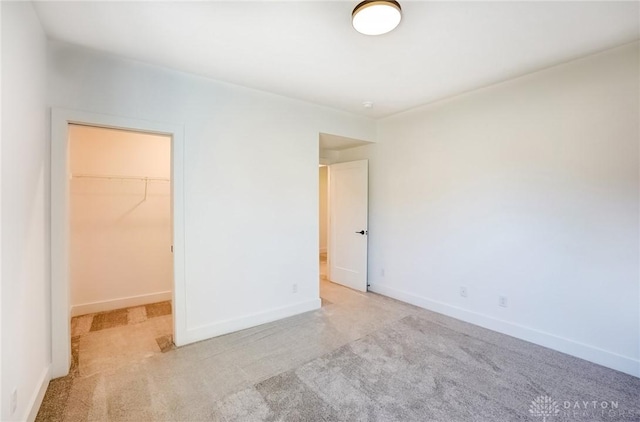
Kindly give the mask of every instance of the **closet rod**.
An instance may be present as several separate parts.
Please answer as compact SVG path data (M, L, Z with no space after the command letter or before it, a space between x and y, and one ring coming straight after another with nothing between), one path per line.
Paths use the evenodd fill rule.
M159 181L170 182L169 178L144 177L142 176L128 176L106 175L101 175L79 174L74 174L70 177L75 178L83 178L106 179L110 179L129 180L152 181Z

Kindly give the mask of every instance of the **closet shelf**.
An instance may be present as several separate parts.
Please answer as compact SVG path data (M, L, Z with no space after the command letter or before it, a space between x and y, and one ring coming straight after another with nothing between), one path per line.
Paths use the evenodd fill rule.
M70 178L87 178L98 179L121 180L128 180L151 181L170 182L169 178L148 177L142 176L131 176L109 175L102 175L80 174L73 174Z
M93 179L116 180L130 180L141 181L145 183L144 196L144 201L146 201L148 196L148 182L170 182L170 178L143 177L145 176L129 176L107 175L101 175L79 174L72 174L70 178L75 179L82 178Z

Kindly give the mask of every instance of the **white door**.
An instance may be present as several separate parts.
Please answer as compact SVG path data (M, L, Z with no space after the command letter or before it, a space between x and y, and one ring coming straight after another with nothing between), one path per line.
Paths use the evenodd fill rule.
M329 271L328 278L332 281L360 291L367 291L367 271L368 197L368 160L358 161L329 165L329 229L328 262Z

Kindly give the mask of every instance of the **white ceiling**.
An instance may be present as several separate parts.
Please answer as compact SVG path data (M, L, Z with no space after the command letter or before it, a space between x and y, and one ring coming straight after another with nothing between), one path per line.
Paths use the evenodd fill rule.
M448 2L402 1L403 19L396 31L372 38L358 33L350 25L351 10L360 0L343 1L231 2L114 2L108 1L86 2L36 2L35 7L47 35L51 38L179 70L378 118L636 40L640 33L639 2ZM373 109L362 108L362 101L373 101Z

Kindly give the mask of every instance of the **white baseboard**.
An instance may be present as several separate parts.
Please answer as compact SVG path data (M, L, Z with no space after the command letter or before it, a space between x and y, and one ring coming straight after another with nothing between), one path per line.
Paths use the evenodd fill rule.
M183 344L176 344L180 346L195 342L204 340L267 323L306 312L315 310L321 308L321 300L318 298L284 307L272 309L261 313L253 314L230 320L223 321L216 323L193 328L187 330Z
M36 418L51 379L51 365L47 365L42 374L39 380L38 387L30 399L27 409L27 417L19 420L25 420L29 422L33 422Z
M370 291L448 316L485 328L527 341L561 352L622 372L635 376L640 378L640 361L592 346L528 327L492 317L440 302L376 283L370 286Z
M128 297L76 305L72 305L71 310L71 317L75 316L107 311L124 308L143 305L170 300L172 300L172 291L164 291L155 293Z

